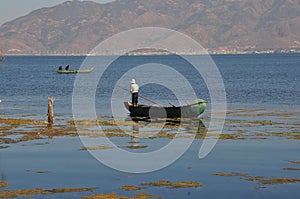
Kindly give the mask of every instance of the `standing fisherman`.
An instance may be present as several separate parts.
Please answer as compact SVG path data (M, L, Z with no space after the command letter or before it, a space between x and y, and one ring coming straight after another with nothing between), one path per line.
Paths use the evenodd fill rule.
M132 103L135 108L138 104L138 97L139 87L135 80L136 79L132 79L130 83L131 83L130 91L132 95Z

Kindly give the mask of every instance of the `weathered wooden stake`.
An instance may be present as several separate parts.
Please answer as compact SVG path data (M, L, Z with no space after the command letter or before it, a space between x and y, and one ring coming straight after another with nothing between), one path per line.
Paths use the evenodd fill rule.
M51 126L52 126L54 122L53 121L54 114L53 113L53 108L54 98L52 97L53 98L48 98L48 115L47 113L48 117L48 125Z

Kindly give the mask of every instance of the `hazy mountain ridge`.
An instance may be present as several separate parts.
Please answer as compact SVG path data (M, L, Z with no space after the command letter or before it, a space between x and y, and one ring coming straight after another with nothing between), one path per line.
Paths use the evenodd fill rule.
M185 1L177 0L119 0L108 4L100 4L89 1L84 2L76 1L69 1L50 8L44 8L34 11L27 15L6 23L0 27L0 46L10 54L86 54L100 42L116 33L133 28L155 26L173 29L185 33L196 40L211 52L224 53L249 52L271 50L300 50L300 0L221 0L217 1L205 0L189 0Z

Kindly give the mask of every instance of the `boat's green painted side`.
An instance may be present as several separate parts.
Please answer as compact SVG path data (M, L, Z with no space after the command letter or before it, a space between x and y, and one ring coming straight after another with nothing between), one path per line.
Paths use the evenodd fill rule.
M129 102L124 102L125 107L130 111L130 115L133 117L137 117L166 118L191 118L196 117L203 113L205 110L207 103L206 101L201 99L197 99L196 101L190 104L182 106L170 106L164 107L156 106L138 105L137 107L133 107L131 103Z
M94 70L94 66L93 68L90 68L82 70L57 70L56 72L60 74L67 74L82 73L89 73L93 71Z

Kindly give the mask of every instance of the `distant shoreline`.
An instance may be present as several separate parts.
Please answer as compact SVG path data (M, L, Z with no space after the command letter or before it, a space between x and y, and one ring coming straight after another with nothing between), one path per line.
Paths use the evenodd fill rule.
M124 55L116 54L101 54L97 55L95 54L91 55L87 54L51 54L47 55L39 54L8 54L4 57L88 57L115 56L127 56L131 57L140 56L170 56L174 55L185 56L214 55L267 55L286 54L300 54L300 51L296 51L298 52L259 52L239 53L218 53L198 54L171 54L173 53L167 54L122 54Z

